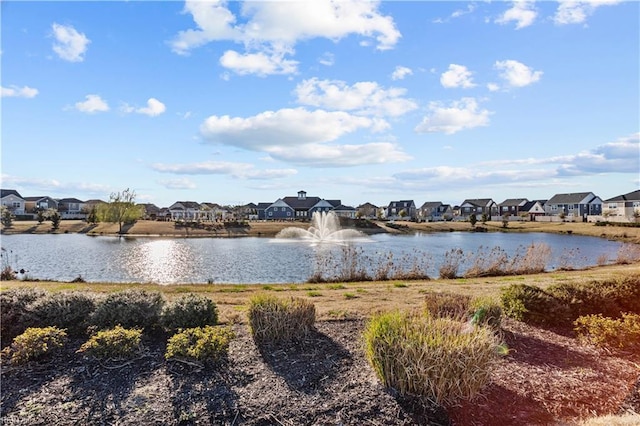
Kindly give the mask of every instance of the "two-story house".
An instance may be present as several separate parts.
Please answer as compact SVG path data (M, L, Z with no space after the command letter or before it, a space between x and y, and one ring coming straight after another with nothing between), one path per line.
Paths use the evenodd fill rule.
M62 219L85 219L87 215L84 202L76 198L63 198L56 200L58 204L58 211L60 214Z
M58 210L58 202L51 197L47 196L32 196L28 197L25 197L25 212L34 216L40 211L45 211L49 209L53 209Z
M201 219L201 211L200 204L196 202L192 201L178 201L173 204L168 208L170 213L171 220L177 221L178 220L189 220L189 221Z
M433 202L426 202L417 210L417 215L420 220L427 221L438 221L451 220L453 217L453 210L450 204L444 204L438 200Z
M386 217L389 219L396 219L415 220L417 216L417 212L415 202L412 200L402 200L398 201L391 201L387 207L386 212Z
M16 190L10 189L0 189L0 195L1 205L9 210L12 214L17 216L25 214L25 200Z
M480 220L482 215L486 215L489 219L493 216L497 216L499 211L497 203L488 197L487 199L465 199L459 208L459 217L464 220L468 220L472 214L475 214L477 219Z
M603 203L602 213L606 220L619 221L623 222L628 221L633 222L640 221L640 190L636 190L625 194L619 195L606 200Z
M367 203L362 204L357 207L357 214L360 218L369 219L376 219L378 216L379 207L369 202L365 202Z
M506 217L516 221L519 217L520 219L523 212L523 207L527 204L528 200L525 198L516 198L514 199L507 199L498 205L499 214L502 218Z
M547 201L545 205L545 211L547 215L554 216L573 221L578 220L586 221L588 215L601 215L602 211L602 200L597 196L591 192L582 192L580 193L571 193L557 194Z

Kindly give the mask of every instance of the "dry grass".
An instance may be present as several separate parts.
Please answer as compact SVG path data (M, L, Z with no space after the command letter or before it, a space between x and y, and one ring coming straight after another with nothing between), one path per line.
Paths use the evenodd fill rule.
M249 300L248 320L251 332L257 343L268 343L292 340L306 336L313 328L315 321L315 307L312 303L304 299L295 297L287 298L282 298L266 294L257 294Z

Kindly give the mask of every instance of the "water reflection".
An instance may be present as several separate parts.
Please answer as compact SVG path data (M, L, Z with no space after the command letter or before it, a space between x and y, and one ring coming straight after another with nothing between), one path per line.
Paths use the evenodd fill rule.
M181 283L282 283L305 282L312 276L325 255L332 255L341 262L336 268L345 268L341 246L323 245L311 246L307 243L274 244L264 238L224 238L160 239L149 238L121 239L110 237L90 237L79 234L62 234L44 235L2 235L2 243L14 270L26 269L30 278L69 281L81 276L88 282L151 282L164 284ZM576 268L598 264L602 258L615 259L623 244L594 237L572 236L537 233L522 234L510 233L486 233L446 233L402 236L385 234L371 236L372 243L354 243L358 253L375 269L383 265L388 254L392 252L394 261L420 253L421 259L429 263L428 276L438 277L438 266L442 264L445 253L452 249L461 249L466 253L479 253L484 248L499 247L511 256L521 247L533 244L547 244L553 252L547 268L556 269L569 260Z

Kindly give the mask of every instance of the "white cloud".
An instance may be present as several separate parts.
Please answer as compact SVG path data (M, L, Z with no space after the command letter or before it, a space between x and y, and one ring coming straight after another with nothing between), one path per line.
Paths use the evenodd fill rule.
M215 161L204 161L206 162L179 164L169 164L157 163L152 165L153 169L159 172L189 175L228 175L236 178L249 179L272 179L285 178L297 174L297 170L293 169L257 169L253 164Z
M318 62L322 65L326 66L330 66L334 65L335 61L335 56L334 54L329 52L325 52L318 60Z
M604 144L589 151L582 152L576 155L563 158L564 160L559 169L559 173L563 175L578 175L608 173L633 173L637 175L640 171L640 133L636 133L628 137L622 138L617 141Z
M241 75L252 74L263 76L277 74L291 74L297 72L298 61L289 60L285 59L282 53L269 55L263 52L241 54L233 50L229 50L224 53L220 59L220 64L224 67L229 69Z
M497 91L501 88L500 87L497 83L488 83L487 86L488 90L492 91L493 92Z
M346 167L362 165L392 163L407 161L412 158L394 144L383 142L358 145L340 145L310 144L294 147L274 147L269 150L269 154L276 159L300 165L315 167Z
M82 62L88 46L91 42L83 33L79 33L76 29L71 26L67 26L54 23L52 26L53 35L55 39L53 46L54 53L57 53L60 58L72 62Z
M448 88L471 88L475 86L472 80L472 72L468 70L465 66L454 64L450 64L448 71L444 72L441 76L440 81L443 87Z
M9 87L1 87L1 97L12 97L29 98L33 98L38 95L39 91L37 89L26 86L22 87L18 87L13 85Z
M449 17L445 18L436 18L431 22L436 23L442 24L443 23L449 22L453 19L459 18L465 15L473 13L476 9L476 5L473 3L469 3L466 9L458 9L453 12Z
M405 78L405 77L413 74L413 72L410 68L402 66L396 66L396 67L391 76L392 80L401 80Z
M614 5L622 2L620 0L589 0L587 1L560 1L555 15L553 19L555 23L559 25L576 24L584 23L588 16L592 15L598 7L609 5Z
M524 87L539 81L543 74L543 71L536 71L522 63L515 60L506 60L502 61L496 61L493 67L500 71L500 77L506 82L509 87Z
M507 24L512 21L516 21L516 29L521 29L531 25L535 20L537 16L537 13L534 8L534 1L519 0L513 2L513 6L502 14L495 22L501 24Z
M170 43L173 51L179 54L185 54L193 49L214 41L232 41L244 44L245 53L227 51L220 62L224 66L241 73L257 73L263 75L274 73L293 73L297 71L297 61L285 59L285 55L293 55L295 46L299 41L314 38L326 38L336 41L353 34L370 39L376 39L378 50L384 50L393 48L401 36L391 17L381 15L378 11L379 1L335 0L324 0L289 2L243 2L240 6L240 12L237 16L227 8L228 2L224 0L205 2L194 0L185 2L184 12L192 15L197 28L179 32Z
M127 104L125 104L120 108L122 112L129 113L133 113L133 112L146 115L150 117L154 117L160 115L166 111L166 108L164 104L158 100L154 98L150 98L147 102L147 107L136 108L132 107Z
M0 179L4 185L17 188L23 192L28 193L44 193L54 195L59 194L67 198L71 193L75 197L80 197L85 198L80 194L85 194L91 196L108 194L114 191L114 188L106 185L86 182L63 182L53 179L27 178L3 174L1 174Z
M399 116L416 109L417 105L414 101L403 97L406 93L406 89L398 88L383 89L376 82L359 82L349 87L344 81L330 80L321 80L313 78L300 82L295 89L298 103L312 106L345 111L353 111L358 114L381 116Z
M256 151L265 152L269 148L275 146L294 146L302 144L328 142L360 129L373 129L377 125L376 121L369 118L356 116L344 112L310 111L303 108L283 109L276 111L269 111L247 118L224 116L212 116L206 119L200 128L202 136L209 142L226 144Z
M417 133L436 132L442 132L450 135L465 129L469 129L482 126L487 126L489 123L489 116L493 113L485 109L480 109L477 101L473 98L462 98L461 100L452 102L448 107L439 102L431 102L429 106L429 113L415 129Z
M104 112L109 111L109 106L99 95L91 94L86 96L86 101L82 102L76 102L75 107L78 111L88 113Z
M180 190L185 189L194 189L197 187L195 183L190 180L186 178L178 178L180 179L159 180L158 183L162 185L168 189L176 189Z

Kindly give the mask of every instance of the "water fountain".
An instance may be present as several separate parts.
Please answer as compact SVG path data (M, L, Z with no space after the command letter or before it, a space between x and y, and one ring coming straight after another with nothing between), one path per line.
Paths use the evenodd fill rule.
M341 229L338 218L334 212L315 212L312 217L312 224L308 229L304 229L295 227L288 227L279 232L275 238L280 241L304 241L313 244L311 245L328 243L333 244L344 244L350 241L366 241L368 240L365 234L359 231L352 229Z

